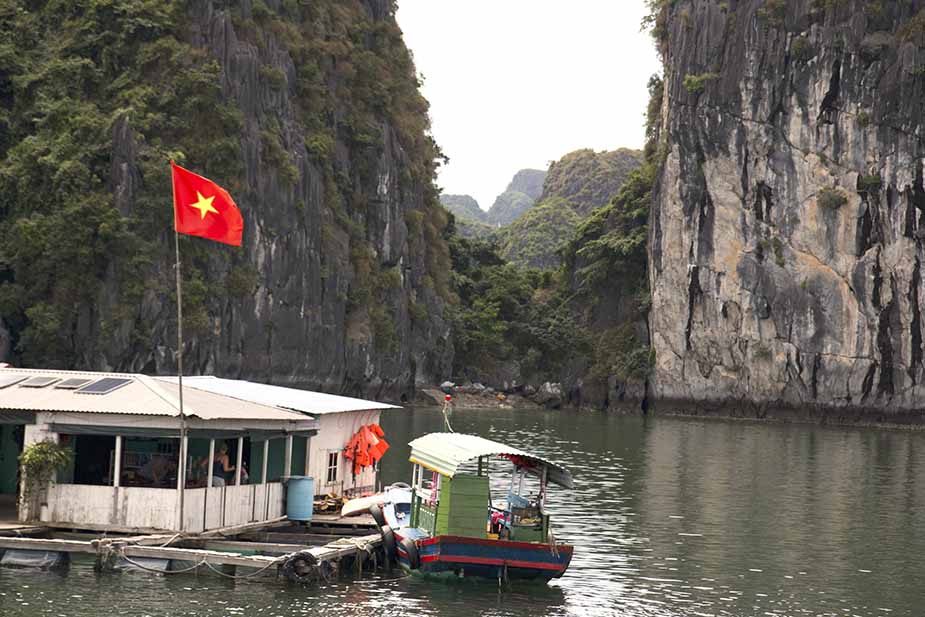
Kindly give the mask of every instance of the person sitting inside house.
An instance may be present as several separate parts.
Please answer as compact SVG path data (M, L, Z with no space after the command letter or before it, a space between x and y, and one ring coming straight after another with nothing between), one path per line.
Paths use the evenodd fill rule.
M236 470L235 466L230 465L228 453L228 447L226 443L222 442L215 451L211 466L212 482L212 487L226 487L225 474ZM203 467L207 467L209 462L207 457L201 464Z
M171 473L175 473L177 467L176 462L172 461L167 457L155 454L148 457L148 459L142 467L138 469L138 475L153 486L158 487L170 484L169 479Z

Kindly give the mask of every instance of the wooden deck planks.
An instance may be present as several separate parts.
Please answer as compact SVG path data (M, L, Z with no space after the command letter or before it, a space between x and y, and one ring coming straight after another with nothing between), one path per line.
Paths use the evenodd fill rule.
M312 554L319 563L354 555L365 549L379 547L382 537L377 533L335 538L327 534L255 532L258 529L287 524L284 517L268 521L235 526L202 534L188 535L163 533L135 536L76 539L78 534L67 532L66 537L46 538L0 536L0 549L12 549L91 554L111 552L126 557L169 559L193 563L205 562L214 565L241 566L251 568L268 568L281 565L293 554L306 551ZM255 537L264 541L225 540L226 536ZM265 540L282 537L288 538L289 542L269 542ZM194 546L162 546L170 541ZM321 546L308 546L320 540L328 542ZM241 551L269 553L269 555L245 554Z

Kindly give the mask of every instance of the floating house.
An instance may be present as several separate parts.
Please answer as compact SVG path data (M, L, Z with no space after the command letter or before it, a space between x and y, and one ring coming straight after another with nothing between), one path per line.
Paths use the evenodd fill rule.
M245 381L204 376L184 378L184 390L191 388L215 394L221 394L252 403L275 406L310 415L318 420L317 435L307 441L306 464L304 474L314 478L315 495L332 494L342 496L353 496L376 491L377 469L371 465L354 474L354 466L345 455L345 447L364 426L379 425L382 410L402 409L394 405L328 394ZM283 469L282 460L277 453L276 459L272 461L271 476ZM176 378L165 378L174 382Z
M169 530L195 532L272 519L285 513L284 478L295 475L314 477L318 493L348 494L374 488L377 479L372 468L355 477L342 453L352 434L367 424L378 423L380 411L394 406L294 389L208 377L183 378L184 418L180 414L178 378L132 374L5 368L0 373L0 503L15 503L19 454L32 443L51 440L72 450L73 461L33 504L24 499L18 510L19 519L78 528L120 531ZM218 452L227 451L229 469L218 482L210 460ZM186 424L187 437L181 440L181 425Z

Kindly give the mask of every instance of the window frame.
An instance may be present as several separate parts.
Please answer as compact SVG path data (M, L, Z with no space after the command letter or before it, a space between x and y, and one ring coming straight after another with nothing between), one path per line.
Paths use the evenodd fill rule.
M338 483L338 472L340 464L340 451L338 450L328 451L328 455L325 476L327 485Z

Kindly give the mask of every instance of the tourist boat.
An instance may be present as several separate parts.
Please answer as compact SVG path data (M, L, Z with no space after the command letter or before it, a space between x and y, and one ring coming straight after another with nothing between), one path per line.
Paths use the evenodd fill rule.
M510 446L477 436L453 433L431 433L410 442L413 467L410 501L410 521L395 528L388 524L393 506L387 503L371 510L381 527L385 550L395 556L403 569L424 574L495 579L499 581L529 579L545 581L562 576L571 561L574 547L556 542L550 528L550 518L544 508L549 483L570 489L574 487L571 474L564 468L550 461ZM499 459L511 463L510 485L503 499L492 500L489 465Z

